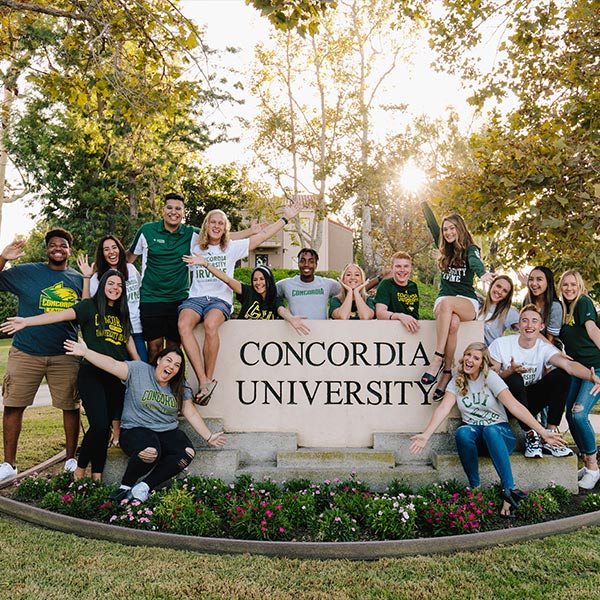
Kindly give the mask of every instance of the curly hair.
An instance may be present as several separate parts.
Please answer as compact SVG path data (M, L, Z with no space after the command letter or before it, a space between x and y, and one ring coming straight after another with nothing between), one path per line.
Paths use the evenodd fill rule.
M463 218L459 214L446 215L442 220L441 228L443 232L444 222L448 221L456 226L457 232L457 238L453 243L448 243L445 239L444 234L440 235L440 241L439 246L440 256L438 262L439 267L442 272L446 271L450 268L465 267L467 259L467 251L470 245L474 245L473 237L469 231Z
M455 381L457 388L462 395L466 395L468 392L468 377L465 373L464 368L464 357L473 351L478 351L482 352L482 364L480 373L483 372L484 378L484 385L489 372L492 367L492 361L486 344L482 342L473 342L466 347L460 360L457 370Z
M219 244L222 251L226 250L230 241L230 236L231 224L226 214L221 209L214 209L208 212L202 224L199 234L199 238L198 245L201 250L207 250L209 245L208 227L211 217L217 213L223 216L225 223L225 230L222 235Z

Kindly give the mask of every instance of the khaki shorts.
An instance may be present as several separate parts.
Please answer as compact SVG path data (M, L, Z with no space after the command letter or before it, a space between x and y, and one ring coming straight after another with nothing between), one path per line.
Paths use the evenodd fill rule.
M80 401L77 382L80 358L75 356L61 355L48 357L31 355L11 347L9 352L2 390L4 407L24 407L31 406L44 376L46 377L52 400L52 405L62 410L77 410L80 406Z

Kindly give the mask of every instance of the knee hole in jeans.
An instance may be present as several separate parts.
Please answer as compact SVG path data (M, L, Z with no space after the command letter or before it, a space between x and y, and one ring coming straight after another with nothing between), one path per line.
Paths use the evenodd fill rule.
M158 452L156 448L148 447L138 453L138 457L144 462L148 463L155 462L158 456Z
M573 404L571 411L573 414L581 412L584 410L584 406L580 403L579 404L578 402Z
M195 455L195 451L191 448L187 447L185 451L186 456L180 459L178 465L179 463L180 468L185 469L190 464L193 459Z

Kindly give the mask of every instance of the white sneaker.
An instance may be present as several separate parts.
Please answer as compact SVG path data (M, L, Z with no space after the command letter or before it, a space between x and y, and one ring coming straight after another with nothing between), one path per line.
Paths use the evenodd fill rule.
M128 497L139 500L140 502L144 502L148 499L150 492L150 488L146 482L142 481L137 484L131 488L130 492L128 493Z
M0 465L0 482L6 480L11 479L17 476L17 468L13 466L6 462L5 462Z
M590 490L594 488L600 479L600 470L593 471L586 468L584 468L585 473L579 482L579 487L586 490Z
M586 471L586 469L587 468L583 467L582 468L578 470L577 477L578 481L580 481L583 477Z
M77 467L77 460L74 458L70 458L65 462L64 467L64 471L67 472L71 472L71 473L75 471Z
M533 430L529 430L525 437L525 447L524 456L527 458L543 458L542 447L540 436Z
M552 445L544 442L542 444L542 450L543 454L548 454L557 457L563 457L570 456L574 453L571 449L565 446Z

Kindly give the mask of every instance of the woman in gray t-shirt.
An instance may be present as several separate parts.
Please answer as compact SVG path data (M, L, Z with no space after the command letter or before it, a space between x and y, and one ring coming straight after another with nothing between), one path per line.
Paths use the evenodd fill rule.
M118 502L126 498L132 498L143 502L148 498L150 491L179 473L191 463L195 454L193 445L187 436L178 426L178 411L186 418L195 430L210 446L221 447L226 443L223 432L212 433L192 403L191 392L185 383L185 360L181 349L174 347L164 349L158 356L155 365L149 365L140 361L119 361L89 349L83 341L77 342L68 340L64 343L67 354L83 357L92 364L120 379L126 387L124 408L122 418L120 444L123 450L130 458L119 489L111 494L111 499Z
M509 456L515 446L516 441L508 423L506 408L514 416L527 424L550 443L561 445L566 444L559 433L548 431L516 400L498 374L491 369L492 364L486 345L476 341L467 346L460 361L456 376L449 384L442 401L433 414L424 432L411 437L410 453L419 453L425 448L431 436L448 416L454 405L458 407L463 422L456 432L457 451L471 487L478 487L480 483L478 454L483 450L490 456L501 481L503 504L501 512L502 516L510 516L525 494L515 487Z

